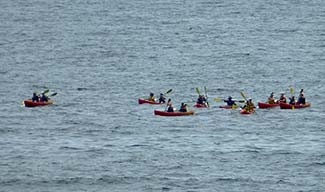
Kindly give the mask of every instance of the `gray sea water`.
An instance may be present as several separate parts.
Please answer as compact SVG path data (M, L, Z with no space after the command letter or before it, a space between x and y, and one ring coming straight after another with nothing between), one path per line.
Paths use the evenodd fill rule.
M251 192L270 191L297 192L325 192L325 130L324 126L325 82L325 0L260 0L197 0L193 1L177 0L62 0L56 1L34 0L0 0L0 192L23 191L27 192L44 191L204 191ZM226 98L230 95L241 100L241 90L256 103L265 100L272 91L277 97L282 90L290 97L289 86L294 86L295 94L302 88L312 107L298 110L257 109L255 114L246 116L239 114L239 110L225 110L217 108L224 103L212 101L214 97ZM162 117L153 115L153 109L164 109L164 106L138 105L136 100L153 92L157 94L173 89L169 96L177 108L181 102L191 103L197 96L194 87L200 87L202 92L205 85L208 89L208 94L211 107L207 109L196 109L196 115L184 117ZM54 105L37 108L26 108L21 105L22 100L31 97L34 91L40 92L47 88L56 93Z

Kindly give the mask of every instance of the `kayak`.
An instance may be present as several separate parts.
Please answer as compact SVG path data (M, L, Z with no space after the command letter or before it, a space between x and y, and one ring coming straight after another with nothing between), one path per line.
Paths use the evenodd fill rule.
M219 106L219 108L228 109L235 109L239 107L237 105L233 106L225 105L223 106Z
M262 102L258 102L258 107L261 108L270 108L279 106L279 104L278 103L272 104Z
M207 104L202 104L196 103L195 102L194 107L199 108L204 108L208 107Z
M37 102L34 102L30 99L26 99L28 100L24 100L23 102L26 108L27 107L32 107L43 106L52 104L55 102L52 100L50 100L46 102L39 102L41 101Z
M165 116L178 116L193 115L194 113L194 111L190 110L192 111L182 112L177 111L173 112L169 112L157 110L154 110L154 114L156 115Z
M254 113L254 109L253 111L249 111L242 109L240 110L240 114L250 114Z
M140 98L138 100L139 105L140 104L155 104L153 105L165 104L163 103L156 102L154 101L150 101L146 99Z
M288 109L303 108L310 107L311 105L310 103L306 102L306 104L294 104L294 105L286 103L280 103L280 108L283 109Z

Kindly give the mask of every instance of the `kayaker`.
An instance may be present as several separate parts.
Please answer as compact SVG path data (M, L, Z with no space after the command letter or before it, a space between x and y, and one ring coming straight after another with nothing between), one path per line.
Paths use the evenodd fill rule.
M39 97L34 91L32 99L33 102L38 102L39 101Z
M163 94L164 93L160 93L159 102L160 103L165 103L165 99L166 99Z
M179 111L180 112L187 112L187 104L181 103L181 105Z
M155 100L154 93L150 93L150 95L148 99L150 101L155 102Z
M289 98L289 104L293 105L296 104L295 97L296 96L293 96Z
M276 103L274 97L274 93L272 92L268 98L268 102L267 103L271 104L275 104Z
M197 99L197 103L203 105L205 104L206 100L206 99L203 95L199 95L199 98Z
M305 104L306 103L303 91L303 89L301 89L298 99L297 103L300 104Z
M226 102L228 106L231 106L236 105L235 101L231 99L233 98L230 96L229 96L227 100L224 100L224 102Z
M246 111L250 111L248 112L254 111L255 107L255 105L253 103L251 98L250 98L246 101L246 105L242 108Z
M285 93L281 93L280 97L278 101L278 102L282 103L286 103L286 98L284 94Z
M166 108L167 106L167 112L174 112L174 109L172 105L171 99L169 97L167 104Z
M44 94L46 93L42 93L41 98L40 96L40 101L43 102L48 102L49 98Z

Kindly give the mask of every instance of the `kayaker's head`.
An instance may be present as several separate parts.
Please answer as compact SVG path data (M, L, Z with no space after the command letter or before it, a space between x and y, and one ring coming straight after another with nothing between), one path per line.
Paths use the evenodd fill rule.
M163 96L163 93L160 93L160 96Z
M274 95L273 91L272 93L271 91L270 97L273 97Z
M151 98L153 95L154 97L154 93L150 93Z
M230 100L233 98L230 96L227 98Z

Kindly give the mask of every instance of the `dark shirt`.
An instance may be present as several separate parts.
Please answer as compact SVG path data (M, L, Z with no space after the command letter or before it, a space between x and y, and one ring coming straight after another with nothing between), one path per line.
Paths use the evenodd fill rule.
M44 94L40 99L41 102L48 102L48 99Z
M39 97L36 95L32 97L32 101L34 102L38 102L39 101Z
M174 110L172 106L169 106L167 110L167 112L174 112Z
M160 97L159 99L159 103L165 103L165 98L164 97Z
M226 105L231 106L235 104L235 101L231 100L223 100L228 104Z

